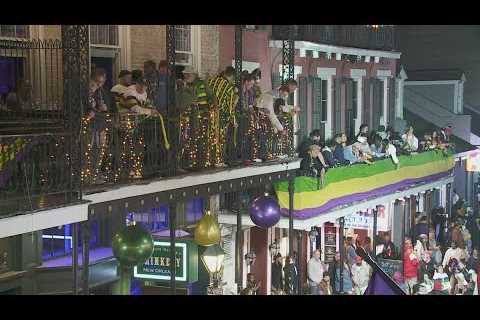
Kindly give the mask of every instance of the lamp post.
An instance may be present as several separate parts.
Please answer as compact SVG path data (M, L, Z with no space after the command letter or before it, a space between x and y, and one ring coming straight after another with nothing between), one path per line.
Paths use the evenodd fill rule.
M206 293L209 295L222 295L223 291L221 287L219 274L223 266L224 259L225 255L225 251L218 245L209 246L204 252L201 257L204 264L210 275L210 283Z

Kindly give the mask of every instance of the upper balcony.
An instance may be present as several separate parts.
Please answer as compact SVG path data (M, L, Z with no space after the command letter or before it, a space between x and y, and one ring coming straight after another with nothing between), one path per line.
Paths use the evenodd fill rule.
M390 25L296 25L292 26L280 25L274 25L272 28L272 40L284 40L307 41L320 44L376 50L387 51L394 51L395 47L395 31L394 26Z

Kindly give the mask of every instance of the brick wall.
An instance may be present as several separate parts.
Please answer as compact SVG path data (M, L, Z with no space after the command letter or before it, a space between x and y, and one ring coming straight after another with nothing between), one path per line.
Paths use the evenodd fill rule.
M131 57L132 69L143 69L143 63L147 60L153 60L157 65L161 59L166 59L166 32L165 25L133 25L130 27Z

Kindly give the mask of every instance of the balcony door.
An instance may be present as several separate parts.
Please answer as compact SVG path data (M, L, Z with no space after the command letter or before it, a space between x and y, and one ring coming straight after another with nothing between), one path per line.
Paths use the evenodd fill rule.
M119 69L120 64L119 25L90 25L91 66L92 71L100 68L105 70L107 76L105 85L105 89L109 89L116 83L116 79Z

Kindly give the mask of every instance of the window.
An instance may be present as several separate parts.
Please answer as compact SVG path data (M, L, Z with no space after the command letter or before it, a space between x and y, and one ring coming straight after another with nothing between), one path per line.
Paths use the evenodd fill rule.
M328 91L328 81L326 80L321 80L322 90L321 109L321 121L327 121L327 111Z
M0 37L22 38L28 38L29 34L28 33L28 29L29 31L28 25L0 25Z
M90 25L90 42L92 45L109 46L119 46L119 34L118 29L119 31L118 25Z
M357 81L353 81L352 84L352 101L353 115L353 119L357 119L358 115L357 113L358 99L358 83Z
M176 40L175 45L176 59L176 63L180 65L193 65L192 36L192 25L175 25L176 33L175 32Z
M327 112L328 90L328 81L318 78L313 78L313 91L314 95L313 98L314 100L312 106L313 106L312 111L312 129L319 129L321 126L321 122L327 120Z

